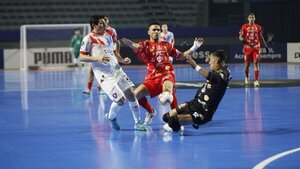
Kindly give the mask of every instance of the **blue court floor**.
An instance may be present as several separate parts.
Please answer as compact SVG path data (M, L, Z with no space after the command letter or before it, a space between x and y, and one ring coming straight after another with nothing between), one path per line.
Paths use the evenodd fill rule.
M50 70L21 72L17 71L0 71L0 169L228 169L248 169L252 168L287 169L300 169L300 86L288 87L263 87L263 82L268 79L277 80L300 79L300 64L262 64L260 77L262 84L261 88L249 88L241 87L228 89L212 121L197 130L187 125L183 135L167 133L162 130L163 123L160 117L170 108L158 105L157 98L149 99L158 112L147 132L135 131L133 127L133 119L128 104L124 105L119 114L118 121L121 126L121 131L113 131L104 117L104 113L108 111L111 102L106 95L98 93L95 82L91 96L82 95L82 89L86 88L87 70ZM203 81L204 79L188 66L176 67L177 81ZM145 67L126 67L125 70L134 83L138 84L143 81L145 73ZM188 89L177 89L177 95L180 103L191 99L196 91L195 87ZM243 64L231 64L231 69L233 80L243 80ZM142 108L141 114L144 119L145 112Z

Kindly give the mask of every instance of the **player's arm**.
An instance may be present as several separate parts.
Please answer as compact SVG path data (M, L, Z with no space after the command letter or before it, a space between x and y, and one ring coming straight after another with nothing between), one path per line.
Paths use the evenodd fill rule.
M204 40L205 39L198 37L200 38L195 38L193 45L191 48L184 52L183 53L183 57L185 57L185 58L191 54L191 53L195 51L203 44Z
M105 63L109 62L109 57L107 56L90 56L86 54L82 53L80 53L80 61L87 62L96 62Z
M194 69L200 74L204 77L207 78L209 74L209 72L201 67L202 66L199 66L191 56L192 55L190 55L186 57L187 61L193 68Z
M130 64L131 63L131 59L127 57L123 58L120 54L119 52L115 51L114 52L114 53L118 61L119 62L125 64Z
M138 43L135 43L131 41L131 40L126 38L122 38L123 43L134 50L135 50L141 47Z

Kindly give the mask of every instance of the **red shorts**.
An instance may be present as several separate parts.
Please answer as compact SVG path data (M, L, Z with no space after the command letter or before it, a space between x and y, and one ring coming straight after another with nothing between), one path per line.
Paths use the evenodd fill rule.
M152 98L155 97L161 93L162 93L163 85L164 81L168 80L171 81L174 87L173 90L173 94L175 91L175 85L176 81L175 80L175 76L171 74L166 74L168 75L163 75L156 78L145 80L143 83L147 88L150 94L151 99Z
M258 61L260 61L260 50L259 50L255 48L244 47L244 62L248 62L252 60L255 62Z

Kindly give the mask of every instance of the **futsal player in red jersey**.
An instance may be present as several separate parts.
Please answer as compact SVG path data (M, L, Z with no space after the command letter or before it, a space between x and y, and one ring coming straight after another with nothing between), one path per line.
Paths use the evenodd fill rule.
M254 66L254 87L258 87L260 86L259 79L258 81L259 76L260 50L261 46L260 44L260 40L262 40L267 50L268 50L268 48L265 41L263 37L263 34L261 26L255 23L255 15L251 12L248 16L248 23L243 25L240 30L239 33L239 38L244 44L243 50L244 54L244 61L245 81L245 85L249 85L250 83L249 71L250 61L253 60Z
M122 40L126 45L132 48L137 55L139 59L147 65L148 72L145 78L145 81L141 84L135 89L135 93L140 105L145 108L148 112L145 119L144 124L147 125L151 123L152 119L156 113L152 106L150 105L145 96L150 95L151 98L160 95L159 97L163 100L168 100L167 96L173 99L170 105L172 109L178 106L178 103L175 94L175 74L172 65L169 60L169 57L172 57L177 60L184 58L189 55L196 50L201 46L203 42L203 38L196 38L191 48L184 52L178 51L171 43L167 42L160 42L159 37L161 30L159 23L150 23L148 29L149 40L142 41L138 43L135 43L128 39L124 37Z

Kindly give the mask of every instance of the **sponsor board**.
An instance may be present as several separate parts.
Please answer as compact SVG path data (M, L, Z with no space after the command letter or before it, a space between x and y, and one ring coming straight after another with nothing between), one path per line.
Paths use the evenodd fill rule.
M269 50L268 54L266 48L262 47L260 53L261 62L271 62L269 63L278 62L285 62L287 61L287 57L286 55L287 51L286 44L271 44L273 45L269 45ZM243 49L243 45L232 45L230 46L229 55L229 63L243 63L244 59Z
M64 67L72 64L73 62L73 55L69 48L67 47L63 47L65 48L29 48L27 51L27 58L25 58L27 62L27 66L51 67ZM19 69L20 67L20 50L18 49L4 49L4 68L7 69Z
M287 62L295 62L300 63L300 43L287 43Z

